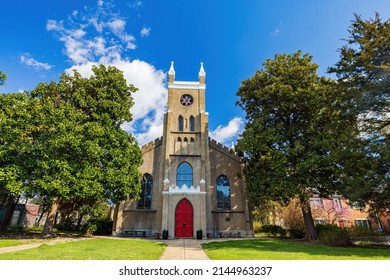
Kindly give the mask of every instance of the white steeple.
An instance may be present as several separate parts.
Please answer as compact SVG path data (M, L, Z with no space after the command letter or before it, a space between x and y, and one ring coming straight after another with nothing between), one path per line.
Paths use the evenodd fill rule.
M200 66L201 64L199 72L199 77L202 77L200 76L205 77L206 75L206 73L203 66L203 61L202 63L201 61Z
M168 73L170 75L175 76L174 63L175 62L171 61L171 65Z

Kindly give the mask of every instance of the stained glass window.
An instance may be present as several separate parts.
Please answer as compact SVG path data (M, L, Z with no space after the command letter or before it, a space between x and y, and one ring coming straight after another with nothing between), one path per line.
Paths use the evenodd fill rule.
M189 106L193 104L193 97L191 95L185 94L187 95L182 95L180 101L180 103L184 106Z
M151 208L152 194L153 180L151 175L146 173L143 177L141 183L141 189L140 200L138 201L137 208L140 209L149 209Z
M195 119L192 115L189 120L190 120L190 131L193 132L195 131Z
M182 132L183 130L183 117L180 115L178 118L178 131Z
M176 185L180 187L181 187L185 184L188 188L189 187L193 185L193 172L192 168L190 164L186 162L183 162L178 166L177 170Z
M231 205L230 188L229 180L226 176L222 175L217 178L216 184L217 186L217 208L220 209L231 209Z

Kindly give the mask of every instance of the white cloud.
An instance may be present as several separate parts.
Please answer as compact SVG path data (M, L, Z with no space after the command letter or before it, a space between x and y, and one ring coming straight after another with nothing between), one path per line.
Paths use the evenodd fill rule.
M107 25L115 35L118 35L125 31L124 30L126 23L124 20L118 19L114 19L107 23Z
M49 31L53 30L58 31L63 29L63 23L61 22L58 23L56 20L48 20L46 25L46 29Z
M26 53L20 56L20 62L25 65L33 68L36 70L46 70L46 71L50 70L53 66L46 63L40 62L33 58L29 53Z
M272 32L269 34L273 37L278 37L280 34L281 28L283 24L282 20L281 22L279 22Z
M271 35L274 37L278 36L278 35L280 31L279 27L278 29L277 27L272 33L271 31Z
M55 33L65 46L64 53L70 60L73 65L65 71L71 74L74 68L83 76L87 77L92 75L92 66L102 64L114 66L122 71L127 82L139 89L133 95L135 104L131 109L133 121L122 125L123 129L134 134L139 144L144 144L162 135L164 111L166 111L167 91L165 83L167 74L148 63L137 59L131 60L126 59L125 51L136 48L134 36L128 33L126 21L119 15L110 11L110 5L105 5L102 1L98 1L98 9L94 11L86 10L89 14L78 13L74 18L65 22L52 20L47 21L47 30ZM144 35L149 32L150 28L144 31ZM140 1L135 3L140 6Z
M143 3L141 2L143 1L136 1L138 0L134 1L128 5L130 5L130 7L136 8L141 7Z
M166 74L160 70L155 69L153 66L143 61L137 60L131 61L120 59L107 64L116 67L122 71L127 82L134 85L139 90L133 94L135 104L131 110L133 117L133 121L125 124L121 127L125 130L134 134L139 144L142 145L158 137L162 136L163 121L164 113L166 109L167 90L165 84ZM76 69L82 76L87 77L92 75L92 66L98 64L94 62L88 62L83 64L74 66L66 70L67 73L72 73L72 69Z
M239 134L242 131L244 123L242 119L240 117L236 117L230 121L229 122L226 126L220 125L214 130L209 132L211 138L216 140L216 141L224 144L227 145L231 142L236 139Z
M140 33L142 37L148 37L150 34L151 28L144 27L144 29L143 27Z
M121 55L124 50L132 50L136 49L136 38L127 32L126 27L126 21L117 13L111 11L112 5L105 5L102 1L98 1L98 8L94 10L88 9L84 9L84 13L72 13L72 17L65 21L47 20L46 29L55 33L58 37L60 41L64 42L64 54L70 59L72 63L77 65L86 63L89 61L99 61L103 58L103 62L117 60Z

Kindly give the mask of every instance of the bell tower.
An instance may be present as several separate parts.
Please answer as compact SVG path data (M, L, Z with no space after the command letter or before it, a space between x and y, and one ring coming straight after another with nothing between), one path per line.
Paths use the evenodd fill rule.
M184 161L190 161L194 164L190 163L193 168L193 186L199 185L199 182L206 179L207 174L203 167L208 156L208 114L205 110L205 95L206 85L205 83L206 73L202 62L200 68L198 75L198 81L175 81L175 75L174 64L172 61L168 74L168 109L165 117L163 138L165 143L166 161L165 177L172 183L176 182L175 174L172 169L177 161L177 164Z
M206 200L207 186L209 186L210 178L208 123L208 114L205 110L206 73L202 62L198 74L198 81L177 81L174 66L174 62L172 62L168 74L168 92L167 111L164 117L163 142L164 164L162 172L164 180L163 197L163 209L167 209L169 213L163 214L162 221L163 228L165 227L174 230L174 210L181 199L187 199L192 206L194 213L193 228L197 229L201 228L206 229Z

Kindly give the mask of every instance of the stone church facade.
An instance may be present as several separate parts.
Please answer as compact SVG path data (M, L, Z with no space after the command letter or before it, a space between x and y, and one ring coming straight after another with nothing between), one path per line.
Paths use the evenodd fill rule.
M209 137L208 126L208 114L205 107L206 74L202 63L199 72L199 80L195 82L181 81L175 81L175 70L172 62L168 75L168 109L164 117L163 136L143 146L142 150L144 162L139 170L143 174L141 199L137 201L127 201L117 205L114 216L114 222L113 235L124 235L128 233L142 232L149 236L155 236L167 229L169 238L194 238L198 230L202 230L203 238L223 236L248 236L252 234L252 227L251 218L245 193L245 183L242 177L243 169L240 159L236 154Z

